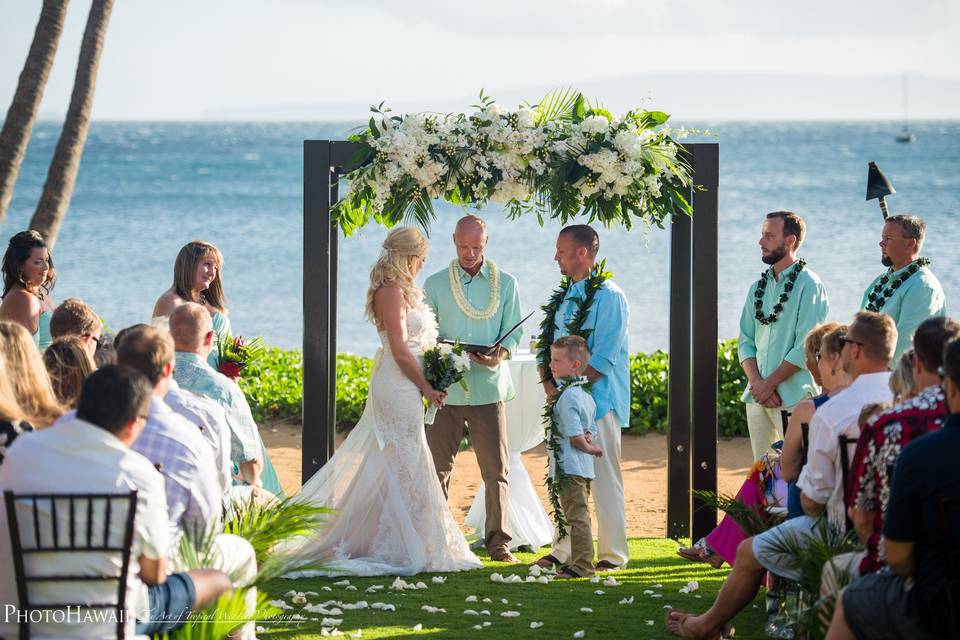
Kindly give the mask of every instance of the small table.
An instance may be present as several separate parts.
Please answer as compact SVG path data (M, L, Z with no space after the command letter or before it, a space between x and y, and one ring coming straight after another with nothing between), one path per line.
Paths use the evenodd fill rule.
M514 551L518 546L528 545L534 549L551 544L554 534L553 525L537 495L530 477L523 464L521 454L537 446L544 441L544 424L542 418L546 397L541 384L535 356L529 352L519 350L508 363L516 394L515 398L505 404L505 412L509 459L507 516L509 532L512 536L510 547ZM482 538L485 521L485 488L481 482L478 492L465 520L466 526L476 529Z

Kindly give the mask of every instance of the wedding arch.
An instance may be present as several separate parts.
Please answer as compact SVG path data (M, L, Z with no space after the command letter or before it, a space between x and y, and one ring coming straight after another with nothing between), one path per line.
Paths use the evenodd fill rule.
M575 220L629 228L635 223L671 227L667 520L667 536L700 538L716 525L716 511L692 496L691 489L716 491L717 385L717 297L719 144L677 142L684 132L669 129L665 112L635 109L618 118L573 91L558 91L535 104L506 111L482 93L472 115L424 113L393 115L380 104L365 129L347 140L304 140L303 406L302 475L304 482L329 460L334 450L338 249L338 231L346 235L371 222L387 226L412 222L427 228L434 217L433 198L478 208L490 202L504 205L512 219L525 214L557 219L564 224ZM340 199L341 179L349 182L348 194Z

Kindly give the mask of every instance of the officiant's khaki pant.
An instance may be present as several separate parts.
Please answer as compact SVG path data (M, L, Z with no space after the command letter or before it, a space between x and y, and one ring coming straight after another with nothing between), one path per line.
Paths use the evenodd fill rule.
M484 538L485 546L490 553L507 549L511 537L507 532L507 479L509 462L506 433L506 424L503 401L491 404L472 406L459 406L445 405L437 414L433 424L426 427L427 440L445 497L447 497L451 474L464 432L465 425L469 426L468 437L476 455L485 489L485 512L486 516Z

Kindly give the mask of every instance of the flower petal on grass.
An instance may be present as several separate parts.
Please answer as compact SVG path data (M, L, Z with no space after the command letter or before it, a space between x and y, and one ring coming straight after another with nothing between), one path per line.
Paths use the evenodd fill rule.
M420 631L423 629L423 625L420 623L418 623L412 627L412 630L416 631Z
M486 621L485 620L482 624L483 627L488 627L492 626L492 622Z
M614 576L609 576L603 581L603 585L609 587L621 586L623 583L618 582Z
M602 590L596 590L594 593L599 596L599 595L603 595L606 593Z
M530 623L530 629L536 629L540 628L544 626L544 623L539 621L534 621Z
M473 625L472 629L477 630L482 630L483 628L483 626L478 624L479 625Z
M519 617L520 613L516 611L505 611L500 614L501 617L510 618Z
M470 595L465 598L465 602L477 602L477 596L475 595Z
M345 579L337 582L332 583L332 586L341 587L345 587L350 585L351 584L349 580Z
M475 610L471 609L467 609L463 611L463 615L477 616L480 614Z
M480 615L489 616L491 615L490 611L488 610L481 610L479 613Z
M432 582L438 584L442 584L446 582L447 578L444 576L433 576L431 579Z
M324 617L321 622L321 626L328 627L334 627L342 625L343 619L341 618L334 618Z
M593 609L588 607L582 607L581 609L580 607L580 612L585 613L593 613Z
M624 598L619 601L619 604L623 605L628 604L633 604L634 602L634 597L632 594L630 597Z
M574 638L584 638L585 636L585 632L584 630L580 630L576 632L573 635Z

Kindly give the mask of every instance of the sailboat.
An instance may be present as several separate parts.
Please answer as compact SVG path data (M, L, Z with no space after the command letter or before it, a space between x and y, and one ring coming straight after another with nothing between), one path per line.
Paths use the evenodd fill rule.
M897 143L913 143L916 139L916 137L909 127L908 114L908 96L907 75L905 72L902 77L903 112L904 116L902 130L894 136Z

